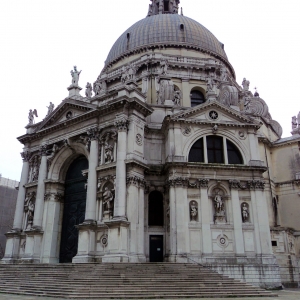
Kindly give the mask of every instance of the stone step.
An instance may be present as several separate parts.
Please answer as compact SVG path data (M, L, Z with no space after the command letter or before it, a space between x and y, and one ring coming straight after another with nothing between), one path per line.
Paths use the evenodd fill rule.
M22 295L46 296L64 299L150 299L158 298L169 299L228 297L273 297L277 295L219 274L201 266L189 264L175 264L169 263L161 264L123 264L84 264L44 265L0 265L0 292Z

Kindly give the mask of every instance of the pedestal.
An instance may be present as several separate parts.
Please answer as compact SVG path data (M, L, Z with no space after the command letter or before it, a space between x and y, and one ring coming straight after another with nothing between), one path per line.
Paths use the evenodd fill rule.
M9 232L5 234L6 236L6 245L5 252L4 256L1 261L1 264L11 264L16 263L19 258L19 253L21 236L21 232Z
M107 251L106 255L102 259L102 263L114 263L129 262L128 251L128 239L129 227L130 223L126 221L120 220L112 220L107 222L103 222L108 226L108 240Z

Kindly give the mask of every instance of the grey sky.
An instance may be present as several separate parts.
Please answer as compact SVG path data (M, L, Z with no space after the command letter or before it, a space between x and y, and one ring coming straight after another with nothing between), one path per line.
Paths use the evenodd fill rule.
M20 153L23 147L15 138L24 134L29 109L37 109L39 115L38 122L45 117L50 100L57 106L68 94L67 88L71 81L70 71L75 64L82 72L79 84L83 89L87 81L94 82L99 74L108 53L115 40L133 23L145 17L150 1L146 0L111 1L97 0L0 0L1 5L0 14L0 69L1 103L0 118L1 122L0 172L3 176L19 181L22 164ZM235 69L238 83L245 77L250 80L252 92L256 85L261 96L268 104L272 117L282 125L284 130L283 136L288 136L291 128L291 117L297 114L300 109L298 92L300 63L299 57L300 51L300 20L299 16L300 0L213 0L209 1L181 0L184 15L196 20L209 29L225 46L225 50L231 63Z

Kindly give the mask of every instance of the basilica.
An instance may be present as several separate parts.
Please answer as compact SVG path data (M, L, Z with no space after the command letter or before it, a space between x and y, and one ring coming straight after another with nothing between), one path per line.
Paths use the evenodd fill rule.
M25 134L17 138L25 147L21 154L23 163L13 227L6 235L7 239L5 255L0 263L41 263L45 264L94 262L101 263L133 263L150 262L199 263L223 274L264 287L278 287L282 285L298 285L299 277L300 226L299 219L300 172L300 118L293 117L292 137L282 138L282 127L272 117L267 104L257 92L252 93L248 79L237 83L235 72L226 55L224 46L211 32L198 22L183 15L179 8L179 0L152 0L146 17L131 26L117 39L107 56L104 67L95 82L84 84L85 92L80 86L80 69L75 66L71 72L68 96L56 108L50 103L47 116L41 122L35 123L36 110L30 110Z

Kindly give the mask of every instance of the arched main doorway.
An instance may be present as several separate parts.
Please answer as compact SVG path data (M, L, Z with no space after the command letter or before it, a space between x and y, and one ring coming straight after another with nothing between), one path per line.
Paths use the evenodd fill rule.
M72 258L77 254L78 244L78 230L75 226L83 222L85 218L86 200L86 191L85 187L86 179L82 174L82 170L88 169L88 160L83 156L76 158L70 166L67 172L65 182L65 191L64 204L63 217L61 239L60 251L60 255L59 259L60 263L68 263L72 262Z

